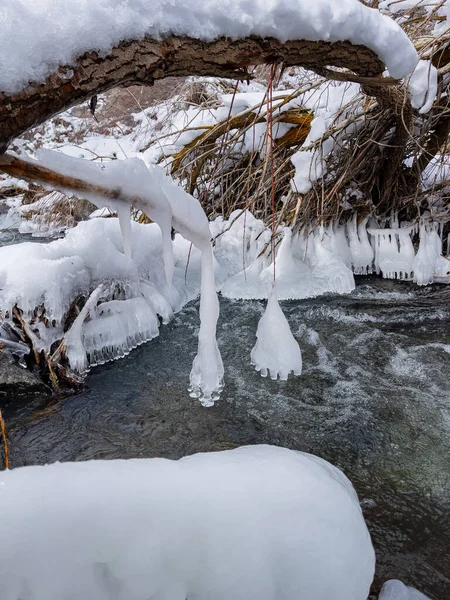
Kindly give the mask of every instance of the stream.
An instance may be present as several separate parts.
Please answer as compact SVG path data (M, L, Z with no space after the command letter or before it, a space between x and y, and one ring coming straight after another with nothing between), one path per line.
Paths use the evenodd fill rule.
M34 398L20 404L2 401L3 414L7 425L12 467L58 461L164 456L174 459L194 452L227 449L246 444L269 443L310 452L325 458L343 470L357 489L377 554L377 571L372 591L375 598L384 580L398 578L436 600L450 599L450 286L417 287L412 284L367 277L358 279L356 291L347 296L330 296L281 304L303 353L304 374L282 383L264 379L251 368L250 357L258 321L264 310L264 302L230 301L222 298L218 337L226 371L226 387L215 407L206 409L188 395L187 388L192 360L196 352L198 325L198 301L188 305L169 325L161 327L160 337L134 351L124 359L94 369L87 379L88 390L80 395L50 402L47 398Z

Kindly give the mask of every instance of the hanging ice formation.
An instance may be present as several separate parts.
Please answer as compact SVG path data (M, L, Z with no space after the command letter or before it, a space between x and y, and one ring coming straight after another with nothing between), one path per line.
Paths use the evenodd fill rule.
M174 271L174 263L171 231L172 227L199 249L202 255L202 270L198 353L194 360L190 378L190 393L206 406L213 405L223 387L223 365L216 339L216 330L219 313L219 305L215 286L213 258L208 220L199 202L187 193L157 166L147 167L144 162L136 158L100 164L70 157L54 151L43 150L38 153L38 159L43 166L91 185L83 188L85 196L100 208L106 205L119 215L125 255L131 259L131 229L128 218L131 203L159 225L162 235L162 250L165 268L167 288L171 288ZM94 292L92 299L67 342L69 352L80 371L84 371L87 363L86 350L90 353L94 364L100 362L109 352L111 341L107 334L98 330L95 317L98 310L106 311L111 321L111 331L115 328L121 329L124 337L135 345L157 334L157 317L150 309L146 318L141 312L145 304L136 299L131 307L134 319L124 318L123 306L113 301L96 309L96 301L101 293L99 289ZM81 342L81 326L89 310L93 318L85 333L85 347ZM97 190L102 188L111 191L112 200ZM102 350L98 350L98 336L103 337Z
M434 227L420 224L420 242L418 251L413 261L412 265L414 273L414 281L419 285L427 285L433 282L433 278L435 271L437 262L441 255L441 240Z
M373 265L374 253L368 238L366 226L368 218L357 225L357 216L355 212L352 220L347 223L347 230L353 270L354 274L362 275L371 274L373 269L372 266Z
M411 238L411 234L413 227L407 227L384 229L368 229L370 235L374 238L375 256L375 265L377 273L381 272L384 278L394 279L409 280L412 278L413 270L413 264L415 253Z
M293 336L286 318L279 305L276 293L276 286L274 282L270 293L265 311L259 322L256 335L257 341L251 352L251 361L264 378L269 372L271 379L287 380L288 376L292 371L295 375L302 375L302 357L299 345Z

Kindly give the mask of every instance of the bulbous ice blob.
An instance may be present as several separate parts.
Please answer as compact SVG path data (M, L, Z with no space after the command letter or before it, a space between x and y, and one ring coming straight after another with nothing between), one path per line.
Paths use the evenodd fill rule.
M258 340L251 352L251 361L255 366L256 370L265 378L269 372L271 378L276 380L279 376L281 380L287 380L288 376L292 371L295 375L302 375L302 357L299 345L293 336L288 323L279 305L276 293L276 288L273 284L265 312L259 322L256 335Z

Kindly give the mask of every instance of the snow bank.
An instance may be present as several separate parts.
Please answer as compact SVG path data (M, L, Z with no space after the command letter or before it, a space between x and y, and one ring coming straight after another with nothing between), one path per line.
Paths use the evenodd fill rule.
M412 72L418 61L417 53L406 35L396 23L375 9L370 9L356 0L280 0L269 2L258 0L251 2L247 0L180 0L98 0L91 2L72 0L62 8L60 0L3 0L0 9L0 37L2 41L2 52L0 56L0 92L15 93L31 82L42 82L48 74L59 66L65 66L59 71L62 79L72 76L70 67L78 56L89 50L105 53L123 40L149 36L160 38L171 34L186 35L206 41L225 36L235 39L252 35L275 37L283 41L291 39L320 40L332 42L345 40L366 46L375 52L386 65L393 77L401 78Z
M4 600L39 598L47 600L146 600L150 597L159 600L251 600L297 600L301 598L320 600L366 600L374 572L374 552L355 491L343 473L322 459L304 453L268 446L249 446L230 451L195 455L179 460L151 459L95 461L26 467L0 473L0 513L2 517L2 543L0 547L0 597Z

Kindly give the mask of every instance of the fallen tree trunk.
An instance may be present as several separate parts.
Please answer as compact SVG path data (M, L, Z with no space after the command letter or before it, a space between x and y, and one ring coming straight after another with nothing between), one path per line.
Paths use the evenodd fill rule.
M371 89L376 93L378 79L381 87L388 83L393 84L396 80L382 81L381 75L385 67L375 53L365 47L353 45L349 42L334 42L294 40L283 43L273 38L253 37L235 40L221 38L208 42L186 37L172 36L159 41L151 38L123 42L103 56L93 51L87 52L77 59L74 65L60 67L42 83L34 83L17 93L10 95L0 92L0 153L5 151L10 141L32 127L67 109L111 88L136 84L153 85L154 81L170 76L214 76L245 80L252 78L247 69L252 66L277 62L289 66L300 66L322 73L328 66L349 69L348 78L363 82L365 77L370 79ZM335 77L332 71L328 70L331 78Z

